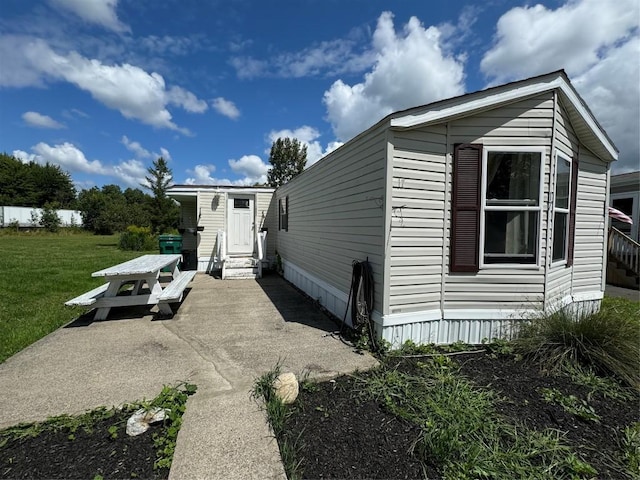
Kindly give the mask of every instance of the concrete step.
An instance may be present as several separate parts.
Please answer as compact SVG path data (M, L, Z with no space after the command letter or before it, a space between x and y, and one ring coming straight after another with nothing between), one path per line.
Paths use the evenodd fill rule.
M258 267L252 268L225 268L224 271L223 279L246 279L257 278L258 274Z
M250 257L234 257L225 259L225 268L250 268L255 267L257 263L257 259Z

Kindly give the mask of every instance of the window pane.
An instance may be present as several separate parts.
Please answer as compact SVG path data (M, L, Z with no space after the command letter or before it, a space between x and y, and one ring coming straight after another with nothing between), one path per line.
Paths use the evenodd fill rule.
M487 205L518 205L537 206L539 202L540 164L540 154L532 152L488 152L487 163L487 189L486 193Z
M235 198L234 201L234 208L239 209L249 209L249 199L245 199Z
M554 216L553 245L552 257L553 261L565 260L566 246L566 237L567 222L568 214L556 212Z
M555 203L555 207L568 209L569 207L570 170L570 162L561 157L557 157L556 187Z
M537 255L538 219L538 212L534 211L515 212L493 211L485 211L485 230L484 263L510 263L535 264Z

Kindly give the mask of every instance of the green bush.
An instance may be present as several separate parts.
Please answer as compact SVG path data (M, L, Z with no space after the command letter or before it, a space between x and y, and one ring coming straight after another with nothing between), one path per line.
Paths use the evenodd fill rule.
M121 233L119 241L118 248L122 250L139 251L146 251L155 250L157 247L157 238L151 233L151 229L148 227L140 227L132 225L127 227L125 232Z
M603 301L603 306L599 313L582 315L571 313L565 309L530 320L521 327L515 342L515 349L525 357L539 362L544 369L552 373L580 366L589 368L600 374L611 375L636 388L640 387L640 308L636 302L634 309L632 302L624 303L622 310L617 303Z
M53 233L58 232L61 224L61 220L57 213L56 208L57 205L48 203L42 208L42 215L38 223L43 227L49 232Z

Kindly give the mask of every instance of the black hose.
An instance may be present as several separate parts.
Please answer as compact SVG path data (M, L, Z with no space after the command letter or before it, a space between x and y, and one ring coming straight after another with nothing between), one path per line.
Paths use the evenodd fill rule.
M353 261L352 266L352 276L350 290L347 305L340 332L341 336L346 320L347 311L351 306L351 317L353 329L361 332L366 326L373 350L377 352L377 344L371 318L371 313L373 309L374 295L374 282L372 269L368 259L361 262Z

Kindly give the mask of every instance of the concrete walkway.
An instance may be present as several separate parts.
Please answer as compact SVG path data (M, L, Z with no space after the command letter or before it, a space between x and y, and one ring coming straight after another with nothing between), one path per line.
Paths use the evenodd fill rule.
M108 320L94 323L88 315L56 331L0 364L0 428L23 422L41 420L53 415L78 413L101 405L110 406L156 396L164 385L187 380L198 385L198 392L189 400L170 475L174 479L214 479L285 478L277 446L267 426L264 414L249 395L254 379L280 362L284 371L308 372L311 377L322 378L372 367L376 362L372 357L355 353L338 340L326 334L336 328L313 304L276 275L259 280L220 281L199 273L195 278L190 292L172 320L156 320L146 309L114 309Z
M613 297L618 297L623 298L637 302L640 301L640 292L637 290L619 287L607 284L605 290L605 295Z

